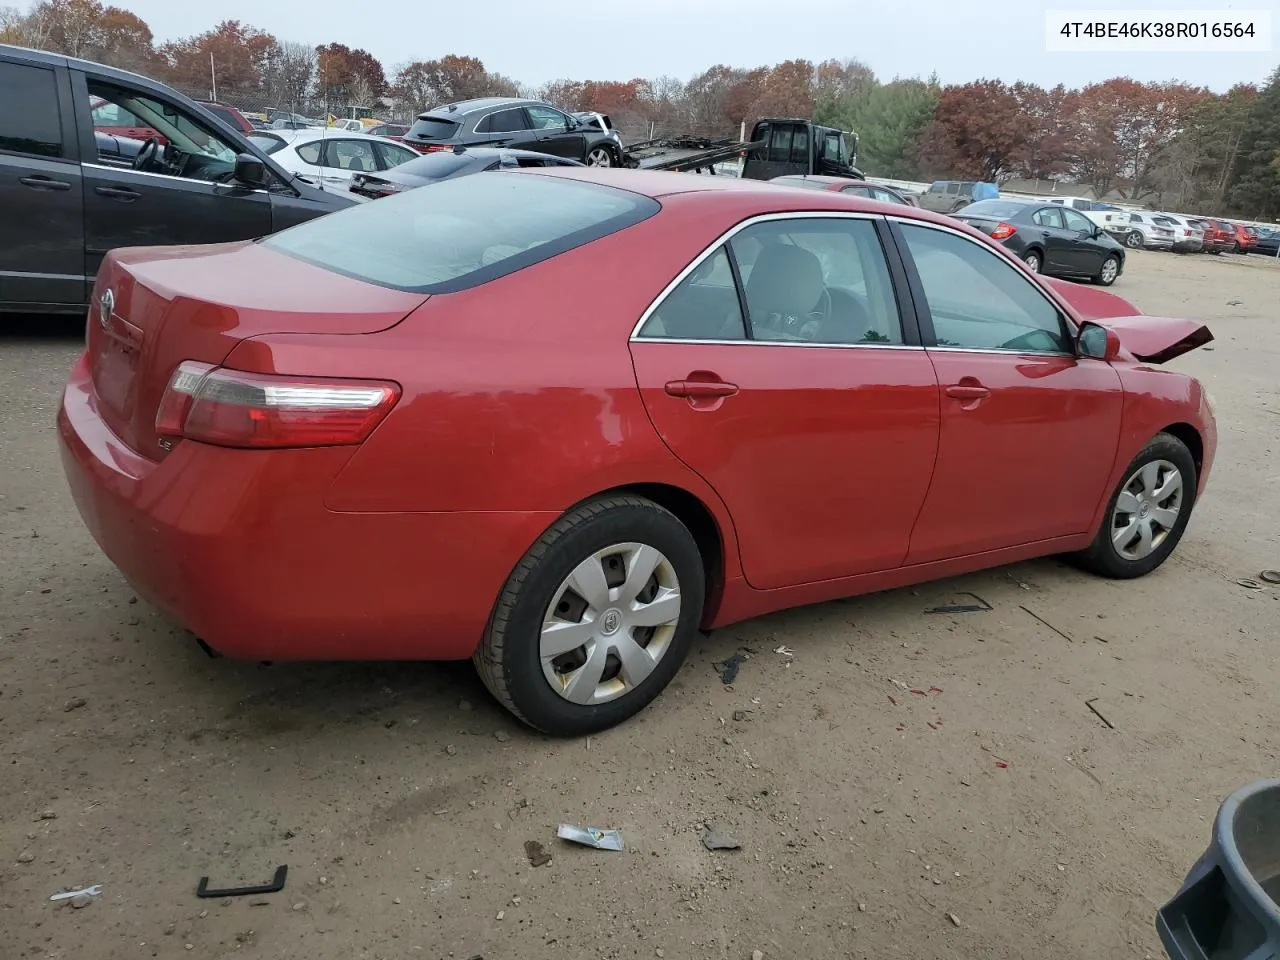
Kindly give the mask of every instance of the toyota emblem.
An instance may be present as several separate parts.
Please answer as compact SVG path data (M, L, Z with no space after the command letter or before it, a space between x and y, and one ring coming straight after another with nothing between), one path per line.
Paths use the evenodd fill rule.
M101 296L99 302L99 316L100 326L105 329L109 326L110 319L115 307L115 298L112 289L107 289Z

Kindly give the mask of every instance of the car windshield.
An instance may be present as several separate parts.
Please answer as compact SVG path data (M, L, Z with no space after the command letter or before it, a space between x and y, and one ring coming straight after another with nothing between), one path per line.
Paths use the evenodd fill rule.
M998 218L1003 219L1015 216L1026 208L1027 204L1001 200L983 200L971 204L956 212L955 216L968 216Z
M418 293L448 293L484 283L629 227L657 213L661 206L650 198L610 187L539 175L503 173L483 173L448 180L313 220L258 241L267 247L330 270L371 283Z

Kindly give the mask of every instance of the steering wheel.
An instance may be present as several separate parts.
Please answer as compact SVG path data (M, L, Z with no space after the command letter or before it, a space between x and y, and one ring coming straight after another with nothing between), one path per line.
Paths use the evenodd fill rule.
M147 138L143 143L133 162L133 169L138 170L142 170L156 159L159 151L159 146L158 141L154 138Z

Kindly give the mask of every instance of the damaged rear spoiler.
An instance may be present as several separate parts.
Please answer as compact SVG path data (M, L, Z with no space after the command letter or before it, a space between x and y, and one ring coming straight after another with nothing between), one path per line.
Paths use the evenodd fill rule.
M1141 363L1162 364L1213 341L1215 337L1206 325L1194 320L1138 315L1123 317L1110 317L1092 321L1112 330L1119 336L1122 346Z

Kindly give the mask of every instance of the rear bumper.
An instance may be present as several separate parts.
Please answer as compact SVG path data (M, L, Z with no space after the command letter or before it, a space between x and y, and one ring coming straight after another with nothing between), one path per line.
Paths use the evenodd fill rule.
M275 451L229 450L183 441L160 463L139 456L114 435L97 413L96 396L82 359L73 371L57 418L63 467L77 508L95 540L139 594L225 656L263 660L364 659L459 659L469 657L479 643L493 605L509 573L526 550L556 518L554 514L522 512L340 513L324 508L324 493L351 453L351 448Z
M1174 242L1173 246L1174 250L1179 251L1196 252L1204 249L1204 242L1200 239L1182 239Z

